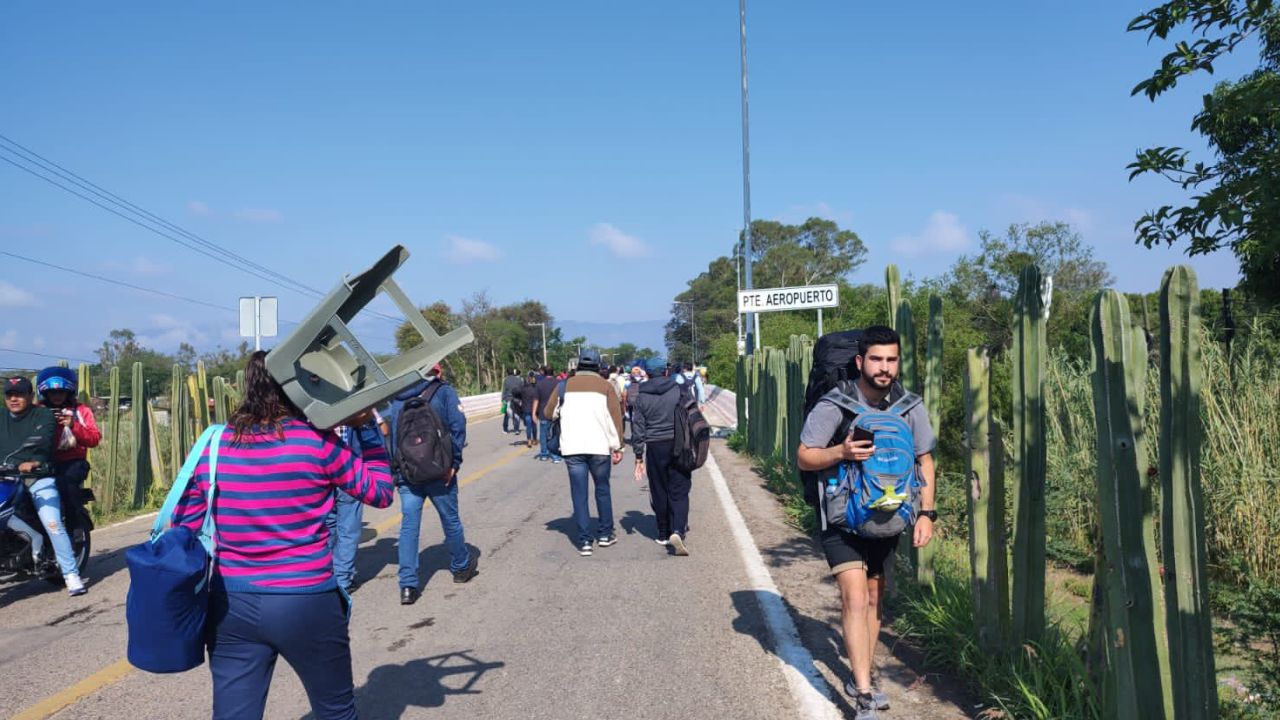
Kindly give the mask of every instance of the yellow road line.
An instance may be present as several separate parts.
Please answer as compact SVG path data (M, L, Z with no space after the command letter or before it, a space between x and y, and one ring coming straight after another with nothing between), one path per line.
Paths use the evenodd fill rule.
M80 701L86 697L118 682L131 674L135 670L125 659L121 659L95 673L14 715L10 720L44 720ZM519 448L507 453L497 460L460 480L459 487L466 486L493 471L508 464L517 457L528 452L529 448ZM379 535L400 524L401 518L398 514L374 526L375 533Z
M126 660L121 659L73 685L14 715L11 720L43 720L72 705L91 694L122 679L135 670Z

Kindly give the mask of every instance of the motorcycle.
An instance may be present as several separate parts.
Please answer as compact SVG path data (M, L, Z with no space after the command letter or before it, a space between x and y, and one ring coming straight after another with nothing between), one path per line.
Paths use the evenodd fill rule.
M24 473L6 459L0 466L0 582L9 582L38 577L52 584L61 585L63 580L47 530L37 514L25 481L51 476L47 466ZM87 503L95 501L93 491L60 478L58 484L62 513L62 522L71 539L73 550L80 574L84 573L91 551L91 535L94 525L86 507ZM39 557L33 557L30 540L26 534L8 527L11 516L17 516L41 533L45 539Z

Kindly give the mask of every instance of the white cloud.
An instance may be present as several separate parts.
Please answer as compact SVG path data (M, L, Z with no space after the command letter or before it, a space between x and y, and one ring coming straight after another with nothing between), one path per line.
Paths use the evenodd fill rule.
M498 248L484 241L453 235L449 235L446 239L448 246L447 256L450 261L457 264L468 264L480 262L494 262L501 259L502 253Z
M192 200L187 202L186 208L190 214L198 216L209 216L214 213L206 202L198 200Z
M180 343L186 342L198 347L207 343L208 336L189 320L183 320L167 314L156 314L149 317L150 327L138 333L137 341L142 345L158 349L165 350L176 348Z
M37 299L32 293L0 280L0 308L33 307L39 304Z
M238 210L234 213L234 217L239 220L246 222L259 223L276 223L283 220L283 214L279 211L274 209L256 208L247 208Z
M1093 213L1083 208L1059 205L1041 200L1037 198L1015 194L1006 194L999 197L997 205L1003 213L1009 216L1012 222L1033 224L1042 222L1065 221L1084 233L1092 232L1097 226Z
M20 348L19 341L19 334L17 330L10 328L0 335L0 346L17 349Z
M170 266L155 261L145 257L140 256L134 258L131 263L129 268L134 274L145 276L156 276L168 274L172 271Z
M928 222L921 232L913 235L904 235L894 238L890 243L891 249L898 254L913 257L929 253L953 253L966 249L970 241L967 229L961 225L958 218L955 214L939 210L931 214Z
M42 336L36 336L32 341L32 348L38 351L43 350L47 347L46 339Z
M598 223L589 229L589 241L591 245L602 245L606 247L615 255L621 258L630 259L646 257L652 254L652 249L643 240L625 233L610 223Z
M815 203L806 205L793 205L784 210L780 217L785 222L795 224L803 223L810 218L815 217L834 221L847 228L853 222L853 211L838 209L823 201Z

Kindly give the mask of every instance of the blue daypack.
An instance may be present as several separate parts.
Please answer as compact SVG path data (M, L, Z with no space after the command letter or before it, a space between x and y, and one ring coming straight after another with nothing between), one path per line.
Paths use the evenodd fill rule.
M212 425L201 435L187 457L154 523L150 540L130 548L125 555L131 582L126 600L127 642L127 659L135 668L154 673L175 673L192 669L204 663L210 588L216 554L214 502L219 441L224 425ZM193 478L195 469L206 445L209 449L209 490L206 498L207 508L202 529L197 533L184 526L172 526L174 511Z
M920 484L917 471L913 434L905 418L906 414L921 401L920 396L907 392L884 411L873 410L837 389L825 396L853 416L849 432L854 433L859 429L872 434L875 453L863 462L843 462L838 465L836 475L827 478L823 490L823 519L826 524L865 538L874 539L895 537L914 525L919 508Z

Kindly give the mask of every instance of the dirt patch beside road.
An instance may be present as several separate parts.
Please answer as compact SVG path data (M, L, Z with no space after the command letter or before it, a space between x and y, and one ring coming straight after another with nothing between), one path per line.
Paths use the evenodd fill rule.
M787 524L782 506L747 459L730 450L723 440L713 440L711 449L778 589L785 600L802 640L831 689L831 696L842 711L852 717L852 710L842 689L849 672L840 631L839 592L818 544L808 535ZM890 628L882 633L876 657L885 690L890 697L892 708L885 716L926 720L950 720L974 717L966 708L975 708L958 680L924 669L920 654L893 635Z

